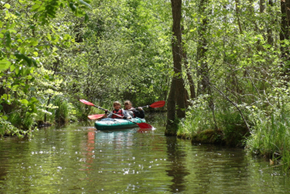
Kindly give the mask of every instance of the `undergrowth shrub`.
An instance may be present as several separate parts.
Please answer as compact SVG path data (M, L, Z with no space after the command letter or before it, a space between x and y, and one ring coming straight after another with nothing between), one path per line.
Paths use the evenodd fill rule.
M210 136L207 136L213 140L213 135L219 136L214 139L221 143L221 141L225 144L231 146L242 146L242 141L248 133L247 127L237 109L227 102L221 101L215 104L215 112L214 110L215 119L214 119L212 110L209 108L208 103L206 97L200 98L192 103L192 106L190 106L186 114L186 119L181 120L178 130L177 135L180 136L186 136L191 138L195 135L202 132L206 132L208 134L212 131Z
M225 141L226 145L233 146L242 146L242 141L245 137L245 136L249 135L247 127L242 118L240 114L235 107L230 107L227 109L218 109L216 114L216 118L218 125L219 129L222 131L223 135L223 140Z
M277 153L282 154L286 150L290 151L290 124L288 119L290 118L289 113L285 114L278 109L268 115L265 111L258 110L256 114L253 114L252 119L255 124L252 128L251 132L251 136L249 138L247 142L247 148L254 153L259 153L265 155L269 157L276 152Z
M23 112L14 112L9 115L9 120L13 126L22 130L28 130L32 128L35 123L35 113Z
M208 102L201 97L196 100L192 102L191 101L192 105L188 108L188 110L186 113L186 119L182 119L180 123L179 124L177 134L179 136L186 136L192 138L193 135L201 131L209 129L214 129L214 124L212 120L208 119L212 117L212 114L208 107Z
M11 135L9 136L17 135L18 137L22 137L26 134L31 132L30 130L28 131L24 131L17 128L11 124L12 123L6 120L1 117L0 118L0 137L3 137L5 135Z
M58 96L53 100L54 107L55 106L59 107L55 109L54 114L55 118L55 122L60 125L66 124L68 121L69 109L69 105L66 99L62 98Z

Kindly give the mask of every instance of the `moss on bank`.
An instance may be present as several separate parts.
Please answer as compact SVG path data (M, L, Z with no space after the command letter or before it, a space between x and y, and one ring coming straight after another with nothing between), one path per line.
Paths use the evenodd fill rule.
M178 137L184 139L189 139L194 143L198 143L215 144L224 145L232 147L243 147L245 138L248 134L247 131L243 130L239 131L234 131L229 134L225 134L222 130L216 130L209 129L201 131L192 134L191 133L187 133L179 134Z

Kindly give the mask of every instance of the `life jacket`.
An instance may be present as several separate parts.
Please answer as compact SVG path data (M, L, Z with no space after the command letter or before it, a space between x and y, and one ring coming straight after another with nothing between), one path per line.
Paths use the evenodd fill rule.
M115 113L112 115L111 119L112 118L122 118L115 115L114 114L115 114L119 115L123 117L124 115L122 109L116 110L115 109L111 112Z

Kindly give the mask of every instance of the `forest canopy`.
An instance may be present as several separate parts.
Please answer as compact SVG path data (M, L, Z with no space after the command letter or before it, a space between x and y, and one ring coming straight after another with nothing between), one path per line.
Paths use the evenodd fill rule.
M129 99L141 105L154 102L159 99L165 99L170 71L170 38L170 20L165 20L164 15L171 16L167 13L170 8L170 3L166 3L164 7L156 2L130 1L48 1L10 1L6 3L1 2L1 34L0 73L1 86L0 90L1 100L0 105L2 126L27 130L31 129L37 121L62 122L70 120L85 120L90 111L95 111L81 105L77 100L81 98L111 106L111 102L115 100ZM63 110L59 107L67 107Z

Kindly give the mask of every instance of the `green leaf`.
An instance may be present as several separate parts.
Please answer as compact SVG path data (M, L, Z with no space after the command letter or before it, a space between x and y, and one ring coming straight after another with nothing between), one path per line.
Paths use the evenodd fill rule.
M11 6L9 6L11 5L6 3L4 6L5 8L10 9Z
M32 97L30 100L31 103L35 103L40 102L36 99L38 98Z
M8 30L5 34L5 40L4 38L6 46L10 48L11 42L11 38L10 33Z
M19 75L19 70L20 72L19 68L16 68L15 70L15 74L18 75Z
M6 59L2 59L1 61L0 59L0 72L3 71L7 70L10 66L11 64L11 62Z
M14 72L15 66L15 65L11 65L10 68L11 73L13 70Z
M1 97L1 99L8 100L9 96L7 94L3 94Z
M38 41L35 39L36 40L32 40L31 43L33 46L37 46L38 45Z
M85 15L85 22L89 21L89 17L87 13Z
M21 102L21 103L26 106L28 105L28 101L25 99L23 99L19 101Z
M10 99L10 95L4 94L1 96L1 99L7 100L6 101Z
M49 34L47 34L47 37L50 42L52 39L51 35Z
M76 10L76 6L72 3L74 2L71 2L70 1L69 6L74 13Z
M13 54L20 60L22 59L29 65L27 66L31 66L33 63L34 66L38 66L37 65L35 60L30 58L23 54L17 53Z
M42 5L38 4L34 4L31 9L33 11L35 11Z

